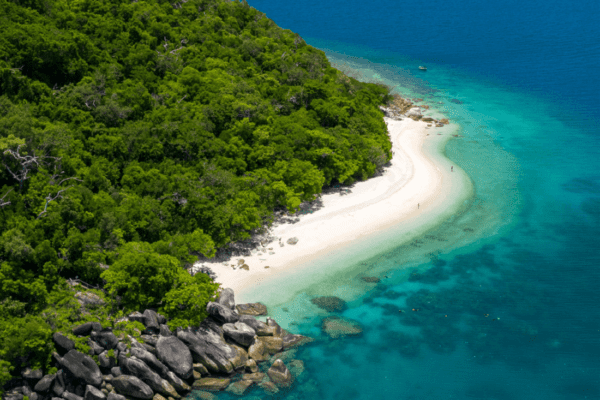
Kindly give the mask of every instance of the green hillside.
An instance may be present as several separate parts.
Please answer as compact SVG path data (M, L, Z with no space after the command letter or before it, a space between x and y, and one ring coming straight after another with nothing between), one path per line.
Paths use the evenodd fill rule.
M213 256L216 249L245 238L269 222L277 208L296 209L302 201L312 200L325 186L366 179L391 158L391 146L379 106L392 100L387 87L358 82L331 67L323 52L308 45L299 35L281 28L245 1L191 0L186 2L85 0L0 0L0 149L4 157L0 173L0 377L4 380L22 366L49 363L48 334L71 323L154 306L183 325L200 321L204 306L218 288L202 273L193 278L181 267L193 262L198 254ZM80 313L64 280L76 277L105 289L107 306Z

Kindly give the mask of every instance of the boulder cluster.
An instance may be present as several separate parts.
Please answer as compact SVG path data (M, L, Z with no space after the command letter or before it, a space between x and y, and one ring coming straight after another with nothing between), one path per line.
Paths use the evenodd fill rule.
M22 379L5 393L5 400L23 400L25 395L31 400L120 400L133 399L174 400L186 395L191 390L203 391L205 397L211 397L206 391L224 390L241 396L252 385L257 385L267 392L273 393L292 384L294 375L304 370L302 361L290 359L291 349L313 340L304 336L292 334L283 329L272 319L268 318L266 323L258 320L253 315L266 315L266 307L260 303L235 305L233 291L225 288L217 300L207 305L208 317L196 328L169 330L166 318L152 310L147 310L142 314L137 312L128 316L128 320L142 322L145 327L140 342L131 336L118 338L110 329L105 329L97 322L88 322L73 328L73 334L83 338L87 335L91 350L87 355L75 349L75 343L61 332L56 332L52 337L58 352L52 354L58 372L45 375L39 370L26 370L22 372ZM92 359L97 354L98 362Z
M438 127L442 127L446 124L449 124L448 118L439 120L428 117L425 117L421 114L423 109L428 110L430 107L426 105L415 105L411 100L402 98L402 97L396 95L391 103L388 107L379 106L379 108L383 111L385 116L391 119L397 120L401 120L404 118L410 118L416 121L420 120L424 122L429 122ZM424 100L421 98L412 99L415 102L420 102Z

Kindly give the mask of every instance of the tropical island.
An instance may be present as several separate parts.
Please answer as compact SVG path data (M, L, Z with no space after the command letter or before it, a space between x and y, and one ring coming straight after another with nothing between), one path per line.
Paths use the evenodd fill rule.
M176 2L62 1L0 1L0 149L3 156L0 174L0 382L17 399L61 397L65 400L179 397L198 379L222 379L205 385L224 390L230 382L211 374L259 373L255 361L269 361L270 391L290 384L290 372L276 354L310 340L281 329L275 321L260 322L252 305L236 305L231 292L207 273L189 274L198 259L207 259L269 228L279 215L297 215L303 206L331 188L361 183L383 171L392 158L391 127L399 121L384 118L394 108L406 118L397 127L409 131L422 116L381 84L360 82L332 67L323 52L308 45L299 35L281 28L245 1L195 0ZM207 362L198 331L228 345L220 348L223 365ZM430 119L419 123L420 138L412 144L419 150L427 127L440 122ZM241 380L232 391L242 391L264 375ZM136 370L141 382L120 378L121 366L132 375ZM180 356L166 351L186 342ZM66 376L80 381L70 391ZM437 186L427 192L430 199L440 192ZM85 367L88 375L77 377L75 371Z

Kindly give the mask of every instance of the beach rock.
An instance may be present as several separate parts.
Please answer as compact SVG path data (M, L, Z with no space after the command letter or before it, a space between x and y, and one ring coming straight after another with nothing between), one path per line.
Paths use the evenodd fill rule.
M362 280L368 283L378 283L382 280L380 278L374 277L361 277Z
M51 387L56 377L56 374L50 374L42 377L40 381L35 385L34 390L37 392L44 393L48 391Z
M253 317L248 315L241 315L239 319L239 323L244 323L255 331L256 335L261 336L274 336L274 328L270 327L265 323L257 320Z
M172 371L168 371L166 378L169 383L179 392L186 392L190 390L190 386L186 383L180 378Z
M418 107L413 107L415 108L411 108L406 114L407 117L420 116L421 116L421 109Z
M77 300L81 306L85 307L92 306L104 305L106 303L99 296L92 292L77 292L74 296Z
M161 324L159 328L159 334L162 336L172 336L173 334L169 328L166 324Z
M179 339L175 336L160 336L157 342L156 349L159 359L179 376L184 379L187 379L192 376L192 354L186 345Z
M158 319L158 315L155 311L148 309L146 309L143 314L144 320L144 324L148 332L158 332L160 327L160 325Z
M450 102L457 104L463 104L463 102L457 99L451 99Z
M108 394L107 399L108 400L126 400L125 396L116 393L116 392L112 392Z
M274 328L274 336L278 336L280 337L289 333L279 326L275 320L269 317L267 319L267 325L270 327Z
M61 333L59 332L55 332L52 337L54 343L56 348L59 352L62 355L67 354L66 353L74 348L74 342L70 339Z
M215 301L218 303L233 310L235 309L234 292L231 288L226 288L221 291L219 298Z
M242 347L234 345L230 345L237 351L237 356L233 359L231 360L233 367L237 370L242 369L244 368L246 363L249 359L249 357L247 351Z
M295 245L300 240L296 237L291 237L293 238L289 238L286 242L291 245Z
M256 341L249 347L248 351L248 355L249 357L257 362L263 361L267 359L268 357L265 346L263 342L258 340L254 340Z
M429 117L425 117L421 119L421 121L426 122L433 122L434 120L433 118Z
M207 303L207 310L208 314L221 323L234 323L239 320L239 316L233 313L231 309L222 305L218 303L212 302Z
M238 268L244 270L245 270L249 271L249 266L247 264L243 264L243 265Z
M439 122L442 124L449 124L449 120L446 118L442 119L441 118Z
M253 372L255 373L244 374L242 375L242 379L245 380L247 380L255 382L261 382L265 377L266 376L265 373L257 372Z
M266 306L260 303L249 303L245 304L239 304L235 306L239 314L244 315L251 315L255 316L262 315L267 315L267 310Z
M227 374L233 371L233 366L232 361L238 357L237 351L231 346L226 343L222 336L215 332L211 329L201 326L197 332L181 331L177 333L178 337L188 346L195 363L200 363L204 365L210 373L222 373Z
M99 387L102 382L102 375L96 362L89 356L83 354L76 350L71 350L61 359L61 364L66 373L80 381L81 381L96 387Z
M195 391L194 393L194 397L199 400L218 400L218 398L216 396L209 392L203 391Z
M251 373L256 373L258 370L258 366L255 360L253 359L248 359L245 365L245 371Z
M323 319L322 326L322 331L332 338L336 338L348 336L359 336L362 334L363 330L360 324L356 321L346 318L334 316Z
M267 372L267 374L272 381L279 387L289 387L293 380L293 378L289 370L281 360L277 359L269 369Z
M122 359L121 367L130 375L132 375L140 379L150 387L155 392L168 397L179 398L179 396L174 388L169 383L169 382L161 378L156 372L152 371L148 365L141 360L134 356Z
M154 395L153 391L148 385L138 378L134 376L126 375L122 375L114 378L110 383L115 387L116 391L125 396L130 396L135 397L141 399L152 399Z
M84 400L84 398L68 391L64 391L66 392L63 392L62 397L63 398L67 400ZM31 398L30 396L30 400L32 400Z
M159 373L162 377L166 377L169 370L166 365L157 359L155 355L147 351L146 349L138 347L132 347L131 351L131 355L136 357L141 360L154 370Z
M100 332L92 332L91 338L106 350L114 349L119 342L117 338L112 331L108 330L104 330Z
M203 376L209 375L209 371L207 369L204 365L200 363L195 363L197 364L193 364L193 368L195 372L197 372L201 375L205 375Z
M262 342L264 345L266 353L267 352L270 354L275 354L283 349L283 340L281 337L269 336L263 336L261 337L256 337L256 340Z
M195 381L192 387L195 390L220 391L228 387L232 380L225 378L202 378L202 379Z
M254 384L254 382L252 381L245 380L241 380L239 381L231 383L227 388L226 391L234 394L239 396L243 395L248 388Z
M314 339L301 335L291 334L287 334L282 337L283 343L283 348L287 350L288 349L294 348L311 342L315 340Z
M87 384L84 397L85 400L104 400L106 399L106 395L101 391L93 386Z
M311 302L320 308L325 310L329 312L342 311L346 308L346 302L342 299L338 297L332 296L324 296L311 299Z
M238 343L243 346L248 347L253 342L256 332L249 326L244 323L240 322L236 322L235 324L227 323L222 326L225 336Z

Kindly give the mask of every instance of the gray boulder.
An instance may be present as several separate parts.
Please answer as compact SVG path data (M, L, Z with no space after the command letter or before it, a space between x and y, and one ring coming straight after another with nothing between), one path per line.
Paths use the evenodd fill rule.
M112 379L111 384L115 387L116 391L125 396L130 396L135 397L141 399L151 399L154 395L153 391L148 385L138 378L134 376L128 375L122 375Z
M116 349L120 352L126 352L128 349L126 344L122 342L119 342L116 347Z
M157 342L156 349L158 355L158 359L164 363L179 376L184 379L187 379L192 376L193 366L191 350L180 340L174 336L167 337L163 336L160 336Z
M255 331L258 336L273 336L274 332L266 323L257 320L253 317L249 315L241 315L239 321L251 327Z
M156 346L158 339L159 338L155 335L141 335L141 339L142 339L144 343L152 346Z
M167 325L163 324L161 324L159 328L159 334L162 336L171 336L173 335Z
M150 369L150 367L141 360L134 356L123 359L124 363L120 366L129 374L139 378L150 387L153 391L165 395L163 396L178 398L179 396L174 388L169 383L169 382L163 379L155 372Z
M108 330L104 330L100 332L93 332L90 337L106 350L114 349L118 345L118 340L112 331Z
M55 332L52 337L53 341L55 344L58 351L62 354L64 354L74 348L74 342L61 333L59 332Z
M43 376L43 373L41 369L31 370L30 368L26 368L23 372L22 370L22 376L25 381L31 386L35 386Z
M52 389L52 391L56 396L60 397L63 393L65 390L65 375L62 369L57 372L55 381L54 382Z
M97 332L98 332L102 331L102 327L100 323L98 322L87 322L85 323L80 325L74 328L73 329L73 333L76 335L81 336L85 336L89 335L92 331Z
M86 383L96 387L100 387L102 380L102 375L98 366L92 358L83 354L76 350L71 350L65 355L61 361L61 364L66 372L75 378Z
M135 321L139 322L143 324L145 319L144 315L137 311L133 312L135 313L129 314L128 319L133 322Z
M235 307L234 292L231 288L226 288L221 291L219 298L215 301L218 303L235 311Z
M90 347L90 355L98 355L102 353L105 349L97 343L91 339L88 339L88 344Z
M233 312L230 308L226 307L221 304L213 302L209 302L207 305L207 310L208 314L221 323L234 323L239 320L239 316Z
M193 358L194 362L203 364L211 373L222 373L227 374L233 371L234 367L232 361L236 359L238 355L237 351L231 346L227 344L222 336L210 329L201 326L197 332L192 332L187 330L178 332L178 337L188 346Z
M77 395L68 391L64 391L66 392L63 392L62 397L67 400L84 400L83 397ZM29 399L31 400L31 398Z
M84 397L85 400L104 400L106 399L106 395L101 391L93 386L89 385L87 385Z
M159 330L159 326L158 315L155 311L148 309L146 309L143 314L144 318L143 322L146 327L147 330L153 332L158 332Z
M115 367L111 368L111 376L112 374L114 378L115 377L122 375L122 373L121 368L117 366L118 367Z
M191 389L189 385L188 385L172 371L168 371L167 376L168 377L166 377L168 381L177 391L182 392L186 392L190 390Z
M227 337L243 346L248 347L253 343L256 333L254 329L244 323L240 322L236 322L235 324L226 323L223 326L224 335Z
M166 377L169 370L162 362L157 359L155 355L142 348L136 347L132 347L131 352L132 356L134 356L143 361L151 368L163 377Z
M98 356L98 361L101 367L104 368L109 369L115 366L116 364L116 360L118 356L118 350L114 350L115 354L116 353L114 357L110 357L108 354L108 350L106 350Z
M49 374L51 375L46 375L35 385L34 390L34 391L42 393L44 393L48 391L53 383L56 377L56 374Z
M125 396L112 392L110 392L107 397L107 400L126 400Z
M38 393L32 392L29 396L29 400L40 400L40 395ZM64 396L64 393L63 394Z

